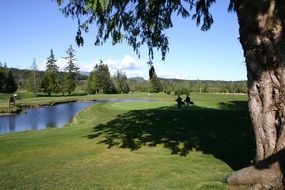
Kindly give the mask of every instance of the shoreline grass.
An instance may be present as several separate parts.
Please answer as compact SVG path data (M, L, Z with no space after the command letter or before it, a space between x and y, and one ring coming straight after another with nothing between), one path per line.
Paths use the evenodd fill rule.
M174 101L175 96L170 96L159 94L148 95L142 94L135 94L131 97L157 98L163 101L154 102L104 103L89 107L79 113L72 123L62 128L23 132L0 135L0 186L4 189L202 189L229 189L228 185L224 182L223 178L234 170L249 164L254 150L252 133L249 122L245 96L230 96L195 94L190 96L195 102L195 106L191 107L189 111L185 109L178 111ZM118 97L100 95L95 98L102 99Z
M96 97L93 95L89 95L77 93L73 94L70 96L54 95L50 96L46 96L40 95L36 97L33 93L18 93L21 98L20 100L16 100L16 105L10 108L9 107L9 102L8 104L9 97L13 95L14 94L6 94L0 93L0 114L6 114L17 113L22 112L24 108L33 107L50 106L65 103L80 101L95 101Z

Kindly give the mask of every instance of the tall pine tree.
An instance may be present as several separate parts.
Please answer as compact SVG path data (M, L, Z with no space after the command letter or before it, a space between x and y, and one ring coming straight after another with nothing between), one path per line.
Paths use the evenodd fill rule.
M38 87L38 82L37 78L38 72L37 74L38 70L36 62L36 60L34 57L33 62L31 66L31 70L29 84L30 87L29 87L32 92L34 92L35 96L37 95Z
M57 80L58 66L56 65L56 61L55 57L53 53L53 50L51 49L50 55L47 59L46 68L46 70L44 74L42 84L42 88L43 88L45 93L47 93L50 97L51 93L52 92L58 92L58 84Z
M75 63L77 60L75 57L75 53L76 53L72 46L70 45L69 49L66 52L68 56L67 57L63 57L67 60L68 65L65 67L65 71L68 73L65 75L63 84L64 92L67 92L69 96L73 90L74 92L76 85L76 78L78 74L79 69L80 68L76 67Z

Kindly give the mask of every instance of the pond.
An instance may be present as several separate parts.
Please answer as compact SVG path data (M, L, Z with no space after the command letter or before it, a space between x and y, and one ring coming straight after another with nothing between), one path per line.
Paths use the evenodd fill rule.
M83 109L89 106L93 105L97 103L116 102L149 102L154 100L136 99L113 99L111 100L99 100L95 102L91 101L83 102L75 102L60 104L54 106L50 106L34 108L30 108L26 109L26 113L0 116L0 134L8 133L13 132L22 131L39 130L47 128L57 128L62 127L66 124L70 123L73 119L77 113L78 113Z

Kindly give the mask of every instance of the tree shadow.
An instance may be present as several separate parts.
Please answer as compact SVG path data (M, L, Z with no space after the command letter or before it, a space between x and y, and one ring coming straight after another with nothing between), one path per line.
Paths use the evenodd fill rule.
M172 154L178 154L182 156L186 156L193 150L201 151L206 154L211 154L227 163L232 169L236 170L242 167L249 165L249 161L254 158L254 150L255 146L253 137L254 137L252 129L250 125L248 109L247 108L247 102L238 101L227 104L221 103L219 109L211 109L193 106L188 110L179 111L175 106L163 107L155 109L141 110L134 110L118 116L105 124L100 124L94 127L92 133L86 137L90 139L100 137L104 138L99 142L108 145L108 148L117 147L135 150L139 149L143 146L151 146L161 145L170 150Z

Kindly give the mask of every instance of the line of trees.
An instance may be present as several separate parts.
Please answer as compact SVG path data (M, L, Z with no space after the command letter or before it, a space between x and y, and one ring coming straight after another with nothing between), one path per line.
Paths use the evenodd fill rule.
M56 64L56 60L52 50L50 51L50 55L47 59L46 67L46 71L44 73L43 78L41 82L41 87L43 90L43 92L50 96L52 92L58 93L61 92L64 96L66 92L69 96L75 89L77 80L77 76L79 71L79 67L76 67L75 62L78 60L74 57L76 52L71 45L70 46L66 52L68 56L63 58L67 60L67 66L63 69L65 70L64 75L59 75L59 68Z
M188 80L172 79L168 79L158 78L161 84L161 86L160 87L159 83L157 88L161 88L160 91L169 94L173 93L177 95L187 94L191 92L206 93L245 93L247 92L247 88L246 81L222 81L200 80ZM149 81L145 80L142 78L130 78L129 81L130 91L149 92L153 92L150 87L152 86ZM155 78L152 80L156 80Z
M50 55L47 59L46 68L46 70L43 76L43 79L41 83L41 87L46 94L50 96L52 92L58 93L60 92L64 95L67 93L69 96L75 89L77 80L77 76L79 72L79 68L74 64L77 60L75 56L75 51L71 45L70 46L66 52L68 56L63 58L67 60L67 65L64 69L65 72L63 76L59 74L59 68L56 64L56 60L52 50L51 49Z
M47 95L51 95L51 93L60 93L63 95L69 95L76 90L84 91L89 94L104 93L108 94L113 93L146 92L156 93L163 92L169 94L173 93L177 95L188 94L192 92L207 93L246 93L247 91L246 81L222 81L200 80L190 80L168 79L158 78L154 70L149 80L147 80L139 77L128 79L125 73L119 70L112 76L111 75L108 66L101 61L94 68L88 77L79 73L79 69L76 65L76 51L70 46L66 52L67 56L63 58L67 60L67 65L64 70L64 72L60 72L56 62L55 56L52 49L46 63L46 71L38 71L36 61L34 58L30 70L22 70L11 68L8 69L6 64L3 66L0 62L0 92L9 93L15 92L19 86L19 90L26 90L34 92L36 96L38 92L43 92Z

